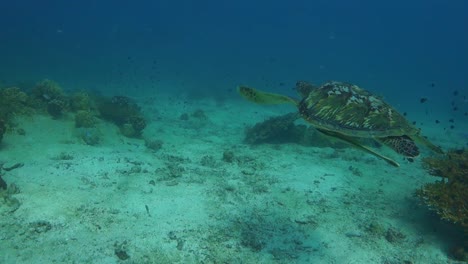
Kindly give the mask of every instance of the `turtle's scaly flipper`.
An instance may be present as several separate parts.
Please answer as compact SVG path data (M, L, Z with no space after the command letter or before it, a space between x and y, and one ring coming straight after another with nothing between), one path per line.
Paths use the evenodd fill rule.
M398 153L407 157L417 157L420 153L418 148L414 141L412 139L405 135L401 136L391 136L383 138L380 139L380 141L394 150Z
M239 86L237 89L240 95L246 99L246 100L259 104L283 104L287 103L297 105L297 101L290 97L278 94L271 93L265 92L252 88L245 86Z

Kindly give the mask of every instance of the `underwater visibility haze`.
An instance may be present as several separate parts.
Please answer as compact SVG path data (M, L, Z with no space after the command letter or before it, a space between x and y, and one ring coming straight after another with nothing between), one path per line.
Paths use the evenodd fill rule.
M0 263L407 263L466 263L468 259L468 42L468 2L462 0L370 1L313 0L281 1L187 1L99 1L0 1Z

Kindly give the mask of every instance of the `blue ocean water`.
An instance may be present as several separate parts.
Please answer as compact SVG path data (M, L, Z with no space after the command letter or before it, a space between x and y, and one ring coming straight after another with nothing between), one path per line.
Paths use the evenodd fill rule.
M354 83L382 97L427 131L431 138L442 138L450 132L463 140L450 143L450 147L466 147L468 136L468 2L463 0L373 1L369 0L347 1L340 0L252 1L207 0L203 1L176 0L150 1L70 1L50 0L38 1L24 0L12 1L2 0L0 4L0 88L16 85L27 87L45 78L56 81L68 91L88 90L110 95L126 95L134 98L155 97L164 94L176 95L189 93L198 99L215 97L224 100L242 100L235 90L236 86L243 84L296 97L294 86L297 80L308 80L318 85L330 79ZM279 237L290 248L296 239ZM295 222L304 225L314 225L313 221L300 219ZM293 234L304 240L301 226ZM351 232L349 237L361 237L360 233ZM279 235L265 227L264 233L272 232L274 237ZM314 248L325 247L314 240ZM88 137L89 131L85 129L80 132Z
M130 91L144 89L164 89L164 83L187 89L201 90L213 93L224 93L240 83L248 84L280 91L292 87L296 80L310 80L317 83L332 79L353 82L384 96L394 104L401 104L409 111L421 96L429 97L437 106L444 106L455 89L466 95L468 64L467 4L464 0L446 1L395 1L383 3L363 0L354 2L334 1L258 1L254 3L245 1L140 1L133 3L126 1L91 1L77 2L53 1L1 1L0 29L2 42L0 52L2 60L0 79L4 83L33 80L46 76L70 87L85 87L102 90Z

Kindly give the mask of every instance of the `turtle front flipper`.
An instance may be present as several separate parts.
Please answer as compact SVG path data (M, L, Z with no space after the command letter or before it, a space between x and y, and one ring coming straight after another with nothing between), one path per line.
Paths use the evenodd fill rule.
M298 102L294 99L290 97L278 94L271 93L265 92L252 88L245 86L238 86L237 90L241 96L245 98L246 100L259 104L281 104L288 103L292 104L297 105Z
M371 154L379 158L396 167L397 167L401 166L397 162L383 155L378 153L371 149L363 145L357 140L351 137L344 135L340 133L328 130L320 129L316 129L319 131L329 136L335 137L347 142L354 146Z

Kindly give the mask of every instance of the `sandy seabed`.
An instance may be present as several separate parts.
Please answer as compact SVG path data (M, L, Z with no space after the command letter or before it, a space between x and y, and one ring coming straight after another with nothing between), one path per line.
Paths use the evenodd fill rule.
M401 162L401 168L395 168L376 158L353 148L340 149L311 147L292 144L273 145L267 144L253 146L243 143L245 127L271 116L280 115L284 109L257 106L239 100L218 102L209 98L186 104L161 97L142 100L143 111L150 121L144 133L146 139L163 141L162 148L156 151L146 148L144 140L124 138L113 124L100 122L98 127L103 139L97 146L86 145L77 135L72 115L58 120L39 115L18 120L19 126L26 132L23 136L12 132L5 135L0 150L0 162L6 167L19 163L24 166L3 173L3 179L8 183L11 194L0 206L0 263L350 263L453 263L447 255L456 231L423 207L413 193L425 183L437 180L422 169L420 159L410 164L390 151L386 153ZM207 117L203 119L190 116L197 109L203 110ZM444 138L434 143L450 146L450 139ZM189 113L188 121L178 118L184 113Z

